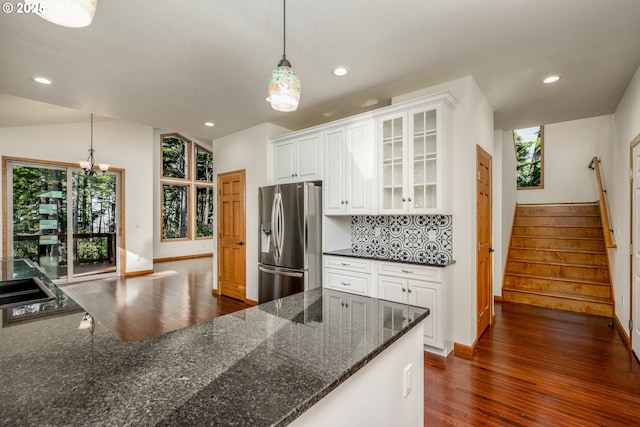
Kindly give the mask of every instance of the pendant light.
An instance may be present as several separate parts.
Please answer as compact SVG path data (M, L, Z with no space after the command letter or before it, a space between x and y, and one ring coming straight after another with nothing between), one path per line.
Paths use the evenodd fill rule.
M268 92L270 101L272 108L278 111L286 112L295 111L298 106L301 91L300 86L300 79L291 67L291 63L286 58L286 0L283 0L283 57L279 62L276 69L271 73L268 84Z
M99 172L94 169L95 162L94 158L93 139L93 112L91 115L91 135L90 144L89 155L86 161L79 161L79 165L84 171L85 175L92 176L96 174L104 175L109 168L109 164L103 163L98 164Z
M50 22L66 27L77 28L85 27L90 25L94 16L97 4L97 0L39 0L36 12L39 16Z

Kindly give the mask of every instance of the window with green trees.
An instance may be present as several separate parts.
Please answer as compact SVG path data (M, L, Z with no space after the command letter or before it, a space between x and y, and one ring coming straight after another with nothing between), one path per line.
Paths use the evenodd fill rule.
M177 133L161 135L162 160L161 183L161 192L162 240L175 240L213 238L214 203L213 180L213 155L211 151L206 149Z
M513 130L513 135L515 146L517 165L517 189L544 189L543 151L544 141L544 126L535 126L533 127Z

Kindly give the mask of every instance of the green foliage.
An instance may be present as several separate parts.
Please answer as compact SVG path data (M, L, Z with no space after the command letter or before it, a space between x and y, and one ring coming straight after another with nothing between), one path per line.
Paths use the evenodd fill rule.
M541 186L541 176L542 144L541 129L538 129L536 140L524 141L518 131L514 131L514 138L517 162L517 187L537 187Z
M169 239L188 238L189 235L188 230L189 225L188 220L189 198L188 199L189 190L188 186L182 185L162 184L163 205L162 214L162 229L163 239Z
M13 255L30 259L37 262L47 259L55 266L64 266L67 262L67 235L68 231L67 214L67 171L63 169L53 169L28 166L12 165L13 195ZM95 264L114 259L115 244L109 245L109 239L114 239L116 228L116 176L111 174L89 177L80 172L73 172L71 176L72 184L72 213L73 250L79 264ZM105 233L110 237L91 237L96 233ZM46 222L49 226L43 226Z
M188 146L186 141L172 136L166 136L162 138L162 176L168 178L186 178L187 170L187 160Z

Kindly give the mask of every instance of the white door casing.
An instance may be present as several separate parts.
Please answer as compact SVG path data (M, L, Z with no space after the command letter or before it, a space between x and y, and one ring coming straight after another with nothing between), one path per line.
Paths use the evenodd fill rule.
M633 320L633 327L631 331L632 348L637 357L640 357L640 259L640 144L636 144L633 149L633 177L632 186L633 190L632 223L633 234L632 239L633 244L632 265L632 308L631 317Z

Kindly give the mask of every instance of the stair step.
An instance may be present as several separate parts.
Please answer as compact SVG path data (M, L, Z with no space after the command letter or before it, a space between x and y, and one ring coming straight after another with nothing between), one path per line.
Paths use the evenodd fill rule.
M513 259L509 257L507 264L506 273L515 273L539 276L545 276L560 277L570 279L585 279L603 281L608 279L608 268L605 266L598 266L579 264L551 263Z
M518 216L545 215L600 215L599 204L594 202L589 203L555 204L519 204L516 211Z
M600 226L596 227L554 226L552 227L544 225L513 225L512 236L545 237L555 237L578 238L602 238L602 229Z
M511 243L511 247L530 248L568 250L599 251L604 251L604 239L600 238L568 238L554 237L512 236Z
M600 216L546 216L540 215L538 216L516 216L514 224L517 226L535 226L568 227L601 227Z
M604 250L599 252L595 251L569 250L542 248L529 248L511 247L509 250L509 257L513 259L532 261L550 262L572 264L606 266L607 260Z
M612 317L613 313L613 304L611 299L580 295L569 293L547 291L541 292L504 288L503 291L503 300L507 301L527 304L551 308L596 315L606 317Z
M511 289L536 291L543 292L556 292L577 294L605 298L611 298L611 291L609 283L604 281L586 280L572 280L555 277L526 275L507 273L504 279L503 287Z

